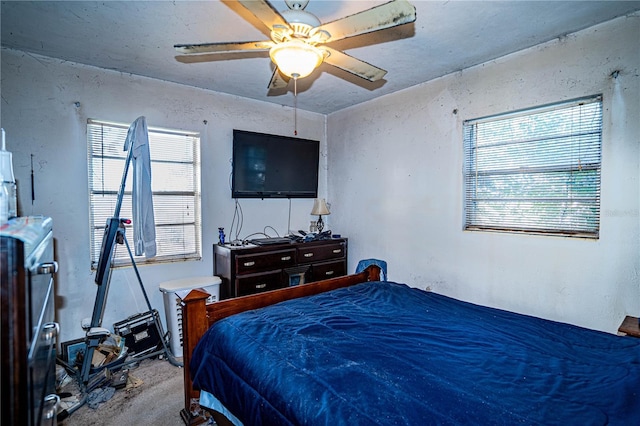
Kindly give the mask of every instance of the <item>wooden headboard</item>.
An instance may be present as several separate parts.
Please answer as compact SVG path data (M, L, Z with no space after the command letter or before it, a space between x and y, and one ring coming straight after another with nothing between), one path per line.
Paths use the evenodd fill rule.
M206 300L209 294L199 290L192 290L182 301L183 352L184 374L184 407L181 411L181 416L186 425L194 425L203 423L207 420L198 403L199 391L193 389L190 370L191 354L200 339L212 324L219 320L244 311L261 308L287 300L313 295L370 281L380 281L380 268L373 264L360 273L315 282L221 301L207 305Z

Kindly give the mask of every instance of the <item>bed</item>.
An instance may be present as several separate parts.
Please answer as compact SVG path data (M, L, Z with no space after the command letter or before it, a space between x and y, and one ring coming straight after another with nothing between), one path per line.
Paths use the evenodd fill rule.
M488 424L640 425L640 339L619 336L473 304L391 282L379 281L379 270L373 266L358 274L205 305L206 295L194 289L184 300L183 315L185 361L185 406L181 416L188 425L203 422L210 412L218 424L273 425L362 425Z

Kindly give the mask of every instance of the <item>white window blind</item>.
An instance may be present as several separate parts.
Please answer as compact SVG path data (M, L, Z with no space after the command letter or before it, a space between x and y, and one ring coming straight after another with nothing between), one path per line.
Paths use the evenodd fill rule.
M602 121L602 102L601 95L552 105L464 122L464 169L465 229L536 233L594 238L599 236Z
M143 256L134 258L137 263L145 263L201 259L200 182L200 138L198 133L148 127L151 164L152 186L156 234L157 256L149 260ZM113 216L124 170L127 152L123 150L129 124L92 120L87 122L90 206L90 242L91 264L93 269L97 268L106 221ZM121 218L131 218L132 212L131 196L133 173L133 163L129 166L120 215ZM116 245L113 263L119 265L131 263L125 245ZM126 235L132 247L133 229L127 228Z

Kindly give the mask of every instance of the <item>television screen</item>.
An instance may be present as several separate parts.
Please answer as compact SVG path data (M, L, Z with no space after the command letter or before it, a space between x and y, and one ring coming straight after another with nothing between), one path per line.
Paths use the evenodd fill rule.
M233 137L232 188L232 198L316 198L318 185L319 149L319 141L274 135L238 130L234 130Z

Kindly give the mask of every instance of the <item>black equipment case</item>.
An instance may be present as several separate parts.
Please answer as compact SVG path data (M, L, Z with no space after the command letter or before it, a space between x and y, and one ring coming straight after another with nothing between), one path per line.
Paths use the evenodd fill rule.
M160 320L158 311L154 308L153 310L133 315L124 320L114 324L114 333L125 339L125 345L128 349L128 353L133 357L141 357L145 355L156 351L162 349L162 341L164 334Z

